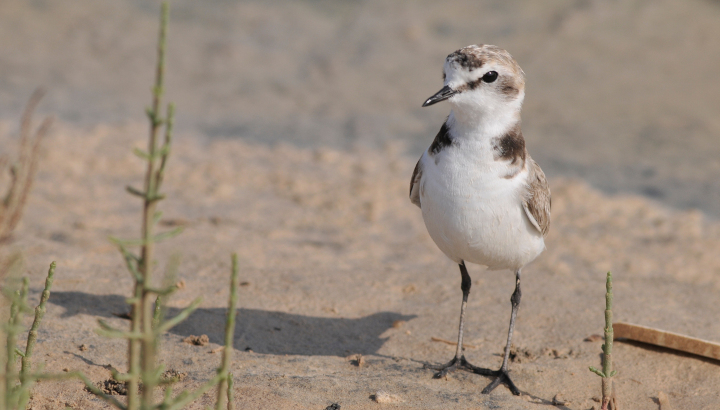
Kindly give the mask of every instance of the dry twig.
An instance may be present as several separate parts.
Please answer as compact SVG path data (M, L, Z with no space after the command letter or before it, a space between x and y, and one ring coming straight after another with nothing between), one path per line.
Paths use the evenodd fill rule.
M457 346L457 342L452 341L436 337L432 336L431 339L432 341L439 342L454 346ZM464 348L476 348L477 346L465 343L463 345Z
M36 107L44 94L44 90L38 89L32 95L22 115L20 131L20 147L17 161L11 164L9 168L10 178L10 183L7 191L0 202L0 242L7 240L11 235L21 218L37 169L40 143L52 124L52 117L46 117L33 135L32 130L32 117ZM9 160L3 156L0 160L0 171L4 170Z
M616 337L642 342L710 358L720 360L720 343L708 341L675 333L633 324L619 322L614 324L616 333Z

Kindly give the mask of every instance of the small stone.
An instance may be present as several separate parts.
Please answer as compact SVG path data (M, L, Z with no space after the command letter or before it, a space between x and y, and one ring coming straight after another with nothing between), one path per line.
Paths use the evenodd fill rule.
M191 335L182 340L184 341L183 342L193 345L198 346L204 346L208 344L209 342L209 337L204 334L199 336Z
M356 366L358 367L362 367L364 366L366 362L364 357L360 354L356 354L354 355L350 355L349 357L351 364Z
M517 347L512 344L509 355L509 358L512 362L523 363L535 361L537 357L529 350L522 347Z
M660 410L672 410L668 396L663 392L661 390L658 395L658 399Z
M90 348L85 344L82 344L78 347L80 351L86 351Z
M560 406L565 406L571 403L567 400L561 395L563 394L559 393L554 396L553 401L553 405Z
M552 349L547 347L543 349L542 348L541 354L545 356L549 356L556 359L565 359L569 357L569 356L574 353L570 350L566 349L559 350L557 349Z
M164 380L176 379L177 381L181 381L185 379L187 377L187 373L185 372L180 372L174 369L169 369L164 372L162 376Z
M403 293L408 294L417 292L417 288L414 284L410 284L406 286L402 289L402 291Z
M120 382L116 380L112 379L108 379L103 381L96 383L96 387L104 393L108 395L127 395L127 386L125 382ZM84 390L91 391L87 386Z
M398 328L402 327L406 322L403 320L397 320L393 322L392 327L397 329Z
M398 395L391 394L383 390L378 390L375 394L371 396L374 401L381 404L394 403L398 403L404 401L397 396Z

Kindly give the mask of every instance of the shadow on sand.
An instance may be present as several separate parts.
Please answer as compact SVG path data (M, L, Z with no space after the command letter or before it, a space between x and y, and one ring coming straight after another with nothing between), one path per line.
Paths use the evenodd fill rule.
M379 337L398 320L409 320L416 317L390 312L381 312L356 319L316 317L281 312L239 308L237 312L236 327L234 337L234 347L239 350L252 349L255 353L271 354L341 356L358 353L365 355L375 354L387 339ZM118 295L96 295L80 292L53 292L49 302L65 309L61 317L70 317L79 314L90 314L105 318L114 317L128 311L128 306L125 302L125 297ZM182 336L207 334L212 343L222 344L226 311L222 308L201 308L168 332ZM170 308L166 316L171 317L178 313L180 309Z

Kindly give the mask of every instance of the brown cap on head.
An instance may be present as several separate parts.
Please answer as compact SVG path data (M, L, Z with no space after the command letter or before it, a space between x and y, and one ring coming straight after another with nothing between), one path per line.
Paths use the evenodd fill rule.
M492 61L496 62L508 68L517 76L523 79L524 85L524 72L513 58L510 53L503 49L493 45L471 45L462 48L448 55L446 59L446 63L454 63L459 67L463 68L469 71L473 71L483 66Z

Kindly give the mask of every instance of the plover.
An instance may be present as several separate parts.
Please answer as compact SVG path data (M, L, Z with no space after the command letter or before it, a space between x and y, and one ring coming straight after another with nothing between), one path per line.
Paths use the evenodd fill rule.
M543 171L527 152L521 129L520 113L524 97L525 80L523 71L507 51L492 45L470 45L447 55L443 69L444 87L424 102L423 107L447 100L452 110L431 145L423 154L415 167L410 184L410 200L421 209L426 227L432 239L444 254L459 265L461 276L462 301L457 348L454 358L445 365L425 367L437 370L436 379L460 368L495 378L482 392L487 394L501 383L506 384L514 395L520 392L509 376L508 362L514 326L521 297L520 281L522 268L536 258L545 248L544 239L550 224L550 191ZM512 270L516 277L516 287L510 299L512 307L507 342L501 367L496 371L471 365L464 357L463 348L464 319L471 282L465 262L488 266L488 270Z

